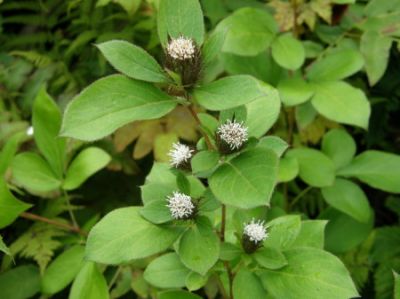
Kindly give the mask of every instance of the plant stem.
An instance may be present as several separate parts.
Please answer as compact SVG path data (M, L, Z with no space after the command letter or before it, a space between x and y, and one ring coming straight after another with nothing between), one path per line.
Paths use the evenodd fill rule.
M220 238L223 243L225 241L225 237L226 215L226 207L223 203L222 205L221 212L221 223Z
M58 221L47 218L31 213L27 212L26 212L20 213L20 217L31 220L36 221L47 223L58 227L63 229L77 233L83 236L87 236L87 233L81 230L79 227L73 226L59 222Z
M70 215L71 220L74 226L75 227L79 229L79 226L74 215L73 210L72 212L72 207L70 202L69 197L66 191L63 188L63 194L65 198L69 215Z
M221 209L221 223L220 238L221 242L224 242L225 241L225 237L226 217L226 207L223 203ZM229 298L232 299L233 299L233 288L232 290L233 282L233 278L234 276L231 269L229 262L225 261L224 264L228 277L229 281Z
M314 187L310 186L308 186L308 187L301 191L294 199L289 205L289 208L293 207L298 201L299 200Z
M108 290L111 290L112 287L115 283L122 270L122 268L120 265L115 272L108 286Z
M205 133L200 129L201 134L202 134L205 139L205 141L209 150L216 150L216 149L211 142L207 134ZM194 110L193 105L189 105L191 106L187 106L188 109L199 126L201 126L201 122L197 115L196 111Z

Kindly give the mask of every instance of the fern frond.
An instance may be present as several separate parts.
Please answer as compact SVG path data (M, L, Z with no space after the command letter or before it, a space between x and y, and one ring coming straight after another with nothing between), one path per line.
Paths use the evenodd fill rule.
M51 58L46 55L39 53L35 51L19 51L18 50L10 52L10 55L22 57L23 58L35 65L36 67L41 68L48 66L52 61Z

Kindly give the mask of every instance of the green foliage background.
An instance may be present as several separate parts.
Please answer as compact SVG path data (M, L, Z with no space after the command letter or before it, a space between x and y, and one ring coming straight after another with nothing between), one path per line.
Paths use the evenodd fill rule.
M302 269L303 258L310 263L303 271L315 275L319 261L334 258L323 250L303 251L296 246L322 248L340 258L349 272L362 298L399 298L400 244L399 209L400 177L400 0L271 0L200 0L205 26L196 28L196 20L201 19L196 0L45 0L12 1L5 0L0 3L0 175L0 249L3 253L0 271L0 298L199 298L184 291L159 292L165 288L185 288L204 298L219 298L228 288L228 277L222 273L224 263L234 263L240 254L238 248L228 242L222 243L220 258L211 276L206 275L218 250L201 249L210 259L196 265L193 257L183 253L185 244L197 243L195 230L185 233L186 243L181 241L179 248L158 258L148 257L167 248L157 248L151 236L172 241L180 231L165 231L141 218L138 206L145 205L152 212L150 203L155 198L161 199L176 187L201 195L205 187L194 177L176 179L165 166L172 143L181 140L204 150L201 134L214 131L217 125L234 114L245 121L251 136L261 139L256 148L249 150L253 165L248 165L242 155L231 160L233 165L244 171L274 164L261 158L270 149L280 158L276 182L266 171L247 179L257 183L257 193L238 184L221 188L221 181L241 182L226 165L217 169L209 179L206 213L209 217L219 207L211 193L221 202L228 205L227 217L233 221L226 229L226 238L232 241L244 222L255 216L283 224L270 232L272 240L254 260L269 270L259 274L264 286L252 285L255 274L245 268L236 273L233 288L234 298L317 298L323 294L302 293L301 289L279 288L280 270L286 263ZM66 116L60 129L65 108L73 99L88 99L100 107L106 106L100 94L126 84L124 100L140 89L142 97L161 93L154 85L140 80L164 84L171 79L154 62L150 73L135 71L128 64L139 56L138 63L148 58L136 48L130 49L131 59L113 63L118 46L107 41L123 40L144 49L160 63L164 61L163 46L171 35L187 34L201 44L205 27L204 67L200 83L193 93L199 105L197 110L202 126L198 125L187 110L171 101L150 117L145 110L135 113L128 111L112 122L90 122L97 117L89 113L74 123ZM126 256L124 251L101 251L107 221L117 235L137 226L136 239L144 233L148 246ZM219 159L208 152L192 161L194 174L203 179ZM171 33L165 28L176 28L170 16L182 17L193 25ZM258 207L276 184L269 207ZM95 81L98 87L93 96L81 91ZM78 113L86 107L77 102L70 106L69 113ZM115 69L138 80L134 81L118 75L96 80L115 73ZM197 225L208 232L209 223L202 218ZM286 245L281 244L274 236L289 235ZM100 263L82 261L86 244L87 256ZM325 272L343 270L336 264ZM30 126L34 126L34 136L25 133ZM242 262L251 265L251 257L244 257ZM128 242L120 246L141 247ZM346 298L345 292L331 295ZM322 233L314 238L309 237L316 231ZM312 290L304 281L300 286ZM71 138L58 138L61 129L63 135ZM164 94L166 102L174 97Z

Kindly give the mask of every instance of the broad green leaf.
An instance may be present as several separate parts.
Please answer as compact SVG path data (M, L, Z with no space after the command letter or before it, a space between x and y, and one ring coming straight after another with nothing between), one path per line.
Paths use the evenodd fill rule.
M368 199L362 189L356 184L348 180L337 178L332 186L322 188L321 190L324 198L328 204L340 211L354 218L359 221L364 223L368 222L371 216L371 209L369 204Z
M285 106L293 106L298 105L307 101L310 99L314 92L311 86L303 79L298 77L288 78L280 81L278 87L279 93L282 101Z
M4 175L18 149L19 145L23 139L23 134L17 133L10 137L2 148L0 152L0 177L1 179Z
M0 274L0 298L9 299L26 299L32 297L40 291L40 277L39 270L36 266L30 265L22 265L7 271Z
M43 293L48 294L53 294L57 293L62 290L72 282L84 264L83 260L84 254L84 247L77 245L65 251L52 261L48 267L45 271L41 283L41 289Z
M312 107L311 101L308 101L304 103L297 106L295 112L296 123L300 130L304 129L314 121L318 113L317 112L313 106Z
M290 157L283 157L279 162L278 181L281 182L287 182L292 180L298 175L299 171L299 164L296 158L292 157L288 156Z
M278 92L273 88L265 85L265 91L266 95L249 103L246 104L245 107L247 114L247 118L245 124L247 127L249 136L253 136L258 138L262 136L274 125L278 118L280 111L281 106Z
M144 258L163 251L170 247L177 238L180 232L177 228L155 225L147 221L140 216L140 207L119 208L107 214L99 223L97 223L90 232L87 242L86 249L86 258L93 261L106 264L116 264L125 263L135 259Z
M199 295L191 293L186 291L179 290L177 291L167 291L160 293L158 299L201 299L201 297Z
M141 186L141 197L143 202L145 206L149 205L151 202L156 201L160 201L158 202L164 201L166 204L166 198L178 189L175 183L170 184L152 183L147 183L143 186Z
M178 254L183 264L189 269L202 275L205 275L210 268L217 262L219 256L220 246L220 242L208 218L204 217L199 217L196 221L196 225L189 228L182 236L179 242Z
M221 244L220 255L220 259L226 261L230 261L235 259L239 257L242 253L242 249L238 247L238 246L231 243L225 242Z
M200 173L208 171L210 171L215 167L217 166L219 159L220 158L218 153L214 151L202 151L197 153L196 153L191 160L191 164L193 172L194 173Z
M262 281L264 286L271 295L276 298L295 299L301 298L314 299L346 299L358 297L358 293L350 276L346 268L336 256L322 250L313 248L299 248L286 251L285 255L288 261L288 266L278 270L265 270L261 276Z
M170 112L176 105L176 100L162 92L151 84L145 82L133 80L121 75L112 75L96 81L85 89L78 95L74 98L65 111L61 133L64 136L89 141L95 140L103 137L111 133L118 128L126 124L136 120L141 120L156 119Z
M369 84L372 86L376 84L384 74L388 64L389 58L389 53L392 43L392 39L384 35L379 32L373 31L365 31L361 37L360 50L363 55L365 62L365 68L368 78Z
M258 264L264 268L271 269L278 269L283 267L287 265L287 261L285 257L281 252L276 249L272 247L263 247L255 252L253 255Z
M218 24L215 31L220 31L227 32L223 48L221 49L225 52L233 53L238 55L247 56L253 56L258 54L268 48L278 30L276 23L272 16L267 11L248 7L237 10Z
M264 241L264 246L274 248L278 250L284 250L290 248L293 243L296 239L300 231L301 227L301 221L300 216L296 215L289 215L285 216L279 217L271 221L267 224L269 237Z
M165 46L168 42L168 37L175 38L182 36L194 39L198 45L202 45L204 38L204 30L203 15L200 4L198 0L164 0L159 2L159 7L157 23L158 33L161 43Z
M110 162L111 158L108 153L101 149L96 147L89 147L80 152L74 159L68 168L63 186L64 190L72 190L77 188L91 176L98 171L106 166Z
M34 136L36 144L58 178L61 178L65 167L66 139L58 137L62 118L60 110L57 105L47 93L44 87L42 87L37 95L33 105L32 119L34 131Z
M211 190L219 201L225 204L247 209L255 207L268 205L271 196L277 180L278 162L278 158L276 154L270 150L260 147L247 150L231 160L224 163L214 172L209 181Z
M129 16L133 16L135 13L139 8L142 2L142 0L114 0L113 2L117 3L124 8L124 9L128 14ZM97 3L96 5L98 5Z
M281 157L288 147L288 146L287 142L280 138L276 136L266 136L261 138L257 146L272 150L274 152L275 152L278 157Z
M1 235L0 236L0 251L7 255L11 255L10 251L6 244L5 244Z
M128 42L120 40L112 40L97 45L97 46L105 57L115 69L131 78L151 82L162 83L169 82L169 80L165 73L155 59L143 49Z
M292 245L292 248L299 247L313 247L321 249L325 248L324 247L324 234L325 226L327 225L327 221L323 220L307 220L302 222L300 231L296 239Z
M225 110L243 105L251 102L267 95L267 90L264 84L250 76L246 75L238 75L236 76L229 76L199 87L195 89L193 94L198 103L206 109L216 111Z
M171 213L168 207L167 206L167 202L166 197L160 200L155 200L151 201L144 206L140 211L141 216L142 216L149 221L155 224L160 224L168 222L173 220Z
M271 47L272 53L273 58L278 64L284 68L291 70L295 70L301 67L305 60L305 51L302 43L296 39L290 34L285 34L280 36L274 40Z
M369 235L373 227L373 217L371 217L368 223L362 223L347 215L333 208L327 208L320 216L319 218L329 220L325 230L325 248L330 251L336 253L343 253L353 249L364 241Z
M233 281L233 295L235 299L262 298L266 298L266 292L263 287L260 280L256 275L245 268L241 268L236 274Z
M180 288L185 286L186 277L191 271L185 267L179 259L178 255L175 253L168 253L159 257L158 257L149 264L146 269L144 273L144 277L146 281L154 286L161 288Z
M57 189L61 186L61 181L57 178L47 162L37 154L32 152L26 152L17 155L12 162L12 168L13 178L18 184L27 189L36 192L49 192Z
M341 168L349 164L352 160L356 152L356 144L351 135L342 129L331 129L328 133L324 135L321 148L324 153L331 158L335 165L336 169Z
M23 202L15 198L9 190L4 180L1 176L0 179L0 228L3 228L14 222L17 217L23 212L32 206L32 205Z
M201 288L206 284L208 280L208 276L203 276L195 272L190 272L186 277L185 284L186 286L189 291L193 291L197 290Z
M355 177L367 184L375 188L394 193L400 193L400 156L394 154L373 150L369 150L355 157L350 164L338 171L339 175L347 177Z
M335 168L333 163L331 159L321 152L317 150L309 148L299 148L297 149L293 149L287 152L287 157L292 157L296 158L299 164L299 175L301 179L311 186L316 187L320 187L329 186L333 184L335 176Z
M345 124L354 125L366 129L368 128L369 119L371 111L370 104L363 91L354 87L342 81L333 82L321 82L317 84L313 84L315 93L311 100L314 107L320 114L331 120Z
M315 61L307 71L307 78L313 81L330 81L343 79L361 70L364 64L363 58L361 54L357 51L352 49L344 49L330 53L326 56L319 60Z
M393 271L394 279L394 299L400 299L400 275L398 273L394 272Z
M87 262L79 272L74 281L70 290L69 299L108 299L109 297L107 283L105 279L95 263L91 262Z
M202 57L203 61L202 61L204 65L207 65L213 62L217 58L221 51L225 38L226 32L220 31L214 31L208 38L205 42L202 48Z

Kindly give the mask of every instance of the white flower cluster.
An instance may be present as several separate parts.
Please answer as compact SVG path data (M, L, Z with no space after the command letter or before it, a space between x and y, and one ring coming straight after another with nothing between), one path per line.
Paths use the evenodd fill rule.
M170 157L170 164L175 167L179 167L180 166L184 163L188 162L191 158L193 154L194 150L190 149L190 147L186 145L177 142L172 145L172 148L168 154Z
M244 230L244 234L252 241L256 243L264 241L268 236L268 234L265 226L263 221L260 220L256 221L253 218L250 223L246 224L245 225Z
M193 214L195 207L190 196L175 191L173 194L167 197L168 204L167 206L169 209L173 218L176 219L184 219L191 216Z
M196 51L195 46L195 45L192 39L181 36L181 37L174 39L171 40L167 46L167 51L168 55L175 59L180 60L192 59L194 56Z
M217 131L217 134L218 132L220 138L227 143L232 150L238 149L248 140L248 136L247 127L244 126L242 121L241 123L234 121L229 120L224 124L220 125Z

